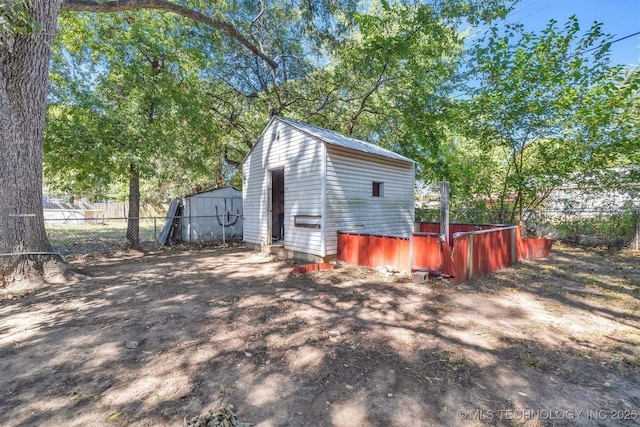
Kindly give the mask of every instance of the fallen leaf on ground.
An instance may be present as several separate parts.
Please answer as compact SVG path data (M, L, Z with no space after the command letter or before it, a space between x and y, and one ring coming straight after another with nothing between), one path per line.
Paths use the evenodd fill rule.
M122 414L122 410L111 415L107 420L108 422L116 419Z

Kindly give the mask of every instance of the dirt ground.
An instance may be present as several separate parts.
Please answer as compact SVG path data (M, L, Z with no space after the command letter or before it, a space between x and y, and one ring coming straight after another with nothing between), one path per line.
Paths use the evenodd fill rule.
M193 249L166 249L145 253L132 252L71 260L82 274L71 280L30 291L16 287L0 291L0 426L182 426L186 420L230 403L241 422L264 426L617 426L640 425L640 255L554 245L550 259L528 260L506 270L457 285L438 280L416 285L403 275L350 266L298 276L288 275L295 263L251 251L241 246Z

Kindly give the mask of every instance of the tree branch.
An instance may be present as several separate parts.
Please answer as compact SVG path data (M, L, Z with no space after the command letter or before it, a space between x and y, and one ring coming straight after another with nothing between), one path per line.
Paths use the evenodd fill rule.
M253 34L253 27L256 23L256 22L260 20L264 14L266 10L266 9L262 1L263 0L258 0L258 5L260 9L258 14L252 21L250 25L249 32L251 37L255 40L255 38Z
M63 0L60 11L87 12L105 13L131 10L148 9L159 10L174 13L220 30L231 36L257 56L264 60L274 71L279 65L247 39L240 31L231 24L227 22L207 16L197 11L171 2L167 0L109 0L105 1L91 0Z
M348 125L348 135L350 136L352 135L354 126L356 121L363 112L364 112L368 98L376 92L383 82L383 78L389 64L387 61L382 68L374 85L363 97L358 110L352 117Z

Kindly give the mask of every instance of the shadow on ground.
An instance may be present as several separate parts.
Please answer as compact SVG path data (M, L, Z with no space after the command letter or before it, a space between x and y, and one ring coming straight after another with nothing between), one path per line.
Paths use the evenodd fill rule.
M556 246L550 259L528 261L497 273L457 285L439 281L416 285L404 277L351 266L295 277L288 274L294 264L236 247L185 251L165 250L147 254L127 253L105 258L80 259L73 262L86 275L68 284L51 286L23 296L4 295L0 308L0 425L101 425L172 426L223 403L233 405L240 420L262 426L309 425L313 426L602 425L631 425L640 423L640 276L638 255Z

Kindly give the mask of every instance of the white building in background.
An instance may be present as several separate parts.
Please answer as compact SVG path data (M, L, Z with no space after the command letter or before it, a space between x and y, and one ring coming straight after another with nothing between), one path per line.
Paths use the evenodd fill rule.
M224 187L200 192L174 199L169 207L165 224L158 238L158 243L165 245L172 242L193 243L218 242L241 239L243 232L243 214L242 191L229 187Z
M640 182L633 179L632 173L640 174L640 171L631 169L613 169L602 171L602 175L584 179L582 186L570 181L552 191L545 202L545 209L563 211L583 211L587 214L591 211L613 211L625 208L640 208ZM606 179L615 181L616 185L600 185Z

